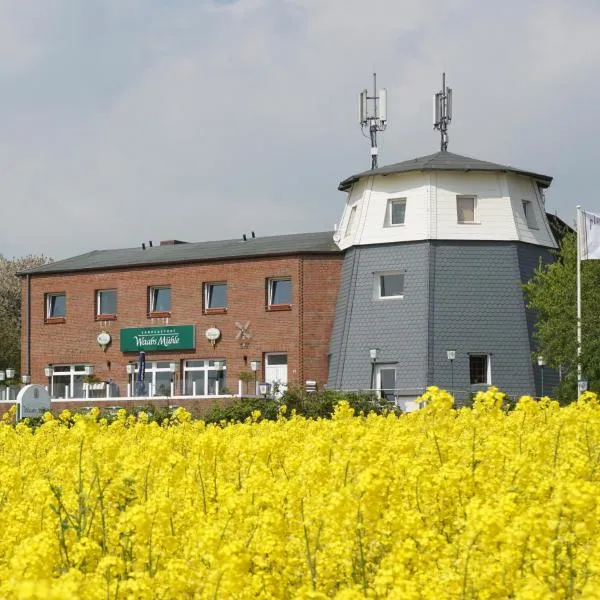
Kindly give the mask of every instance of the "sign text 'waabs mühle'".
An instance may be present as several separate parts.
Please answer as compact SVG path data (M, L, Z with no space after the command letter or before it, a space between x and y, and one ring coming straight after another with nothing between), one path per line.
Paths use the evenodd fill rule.
M178 326L145 327L141 328L124 328L120 330L120 348L122 352L172 350L189 350L195 348L195 326L191 325L182 325Z

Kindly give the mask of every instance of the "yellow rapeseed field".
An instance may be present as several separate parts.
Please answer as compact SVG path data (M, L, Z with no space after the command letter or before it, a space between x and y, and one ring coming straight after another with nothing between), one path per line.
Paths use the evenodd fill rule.
M432 387L425 396L427 408L411 415L354 416L346 403L338 405L333 419L313 421L282 413L278 422L262 421L257 413L248 422L219 427L192 420L182 409L162 424L120 414L112 424L97 415L46 417L43 426L0 423L0 599L222 598L365 598L600 598L600 404L594 394L586 393L575 404L562 408L549 399L522 398L514 411L503 410L501 394L495 388L478 395L473 409L454 410L448 393Z

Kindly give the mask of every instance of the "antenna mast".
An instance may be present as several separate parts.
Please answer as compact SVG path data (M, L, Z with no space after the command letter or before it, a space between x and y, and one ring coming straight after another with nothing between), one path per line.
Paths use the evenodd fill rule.
M377 96L376 73L373 73L373 95L369 96L366 88L359 95L359 121L364 136L370 138L371 144L371 169L376 169L378 165L377 133L385 131L387 124L387 89L381 88Z
M434 130L439 130L441 135L441 151L447 151L448 143L448 127L452 118L452 90L446 86L445 77L445 73L443 73L442 82L442 90L434 95L433 104L433 110Z

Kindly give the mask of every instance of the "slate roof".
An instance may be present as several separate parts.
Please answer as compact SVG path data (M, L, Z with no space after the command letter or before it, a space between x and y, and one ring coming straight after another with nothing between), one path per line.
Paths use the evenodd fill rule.
M19 275L63 273L83 271L195 262L296 254L341 253L333 240L333 232L317 232L264 237L248 238L246 242L241 239L188 243L163 244L143 249L141 247L121 249L97 250L23 271Z
M507 166L471 158L444 151L440 151L433 154L366 171L352 176L342 181L337 188L341 191L347 191L360 177L375 175L387 175L415 171L493 171L510 172L535 178L544 187L548 187L552 181L552 177Z

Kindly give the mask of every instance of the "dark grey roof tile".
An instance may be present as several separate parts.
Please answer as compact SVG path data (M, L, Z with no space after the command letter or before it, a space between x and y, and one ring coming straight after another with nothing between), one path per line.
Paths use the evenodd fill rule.
M433 154L397 163L354 175L342 181L337 188L341 191L347 191L360 177L375 175L386 175L414 171L505 171L528 176L537 179L545 188L551 184L552 177L507 166L463 156L448 152L441 151Z
M39 274L62 273L91 270L137 267L182 263L296 254L341 253L333 240L333 232L317 232L264 237L248 238L246 242L240 239L190 243L181 243L156 246L106 250L95 250L81 255L50 263L23 272L19 274Z

